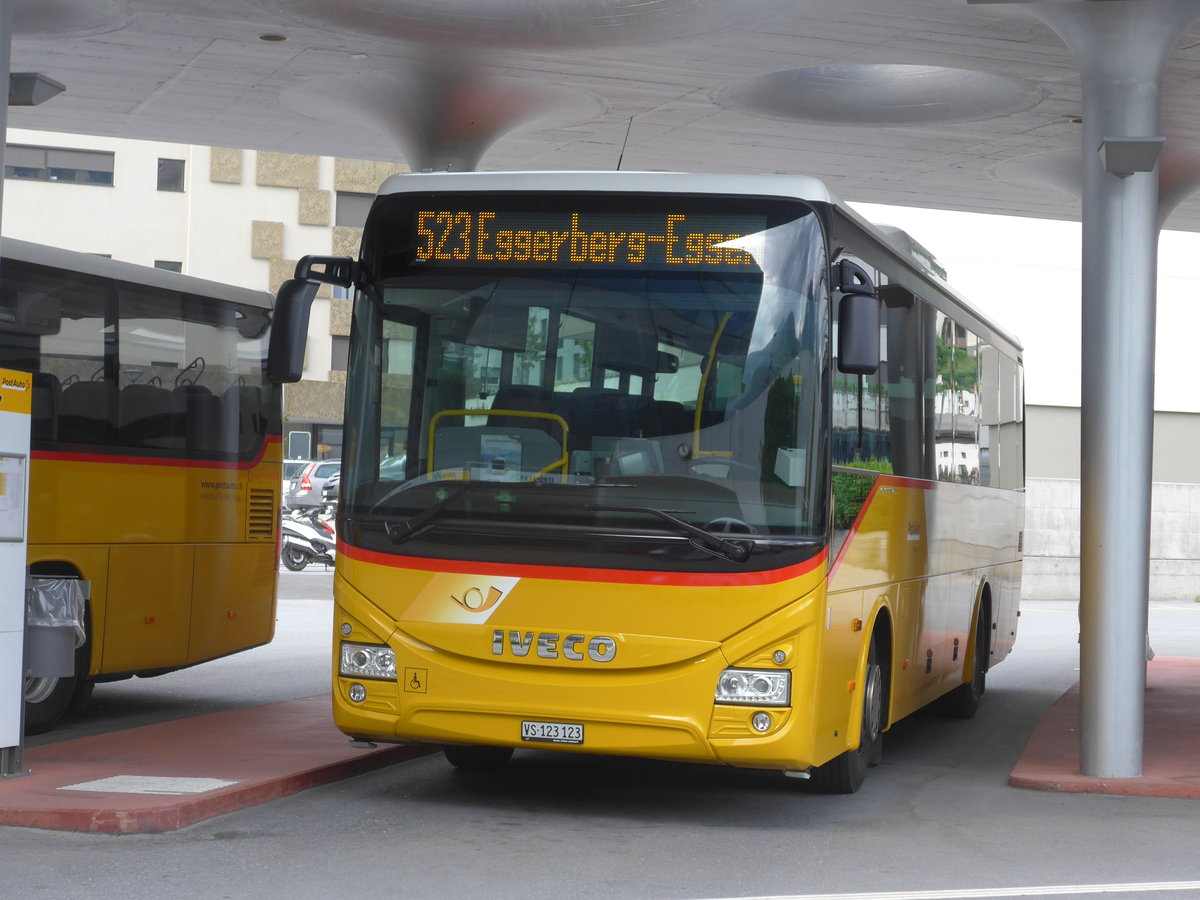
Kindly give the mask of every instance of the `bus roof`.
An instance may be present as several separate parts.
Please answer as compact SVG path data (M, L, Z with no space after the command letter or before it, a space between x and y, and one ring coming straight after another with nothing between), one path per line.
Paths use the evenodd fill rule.
M609 171L546 171L534 172L407 173L389 177L380 188L379 194L425 191L520 191L543 190L576 192L607 191L654 192L772 196L832 203L838 202L823 182L809 176Z
M273 304L273 297L269 292L222 283L161 269L114 260L104 257L16 239L5 237L0 240L0 265L7 259L21 260L28 263L163 289L188 293L270 310Z

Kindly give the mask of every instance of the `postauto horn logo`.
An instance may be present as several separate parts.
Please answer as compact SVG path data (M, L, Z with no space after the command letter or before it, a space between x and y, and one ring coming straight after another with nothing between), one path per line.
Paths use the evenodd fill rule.
M488 610L496 606L504 596L504 591L494 586L490 586L485 593L480 587L473 587L461 592L461 597L455 594L450 595L451 600L471 612L480 612Z

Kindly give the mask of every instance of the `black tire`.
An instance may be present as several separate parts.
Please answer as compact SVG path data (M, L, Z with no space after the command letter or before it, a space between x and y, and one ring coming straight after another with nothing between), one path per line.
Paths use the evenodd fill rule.
M24 681L24 728L26 736L44 733L52 729L61 719L70 707L75 691L76 677L31 677L27 676Z
M302 550L290 547L285 547L280 555L284 566L291 571L302 571L308 564L310 560L309 555Z
M815 768L808 783L811 789L821 793L840 794L854 794L864 782L868 768L879 765L882 760L882 730L885 724L884 717L886 681L884 672L878 660L877 637L873 635L869 646L864 681L864 693L860 744L858 748L846 751L823 765Z
M975 715L986 689L986 681L990 652L990 611L986 605L981 607L976 625L972 658L972 678L949 692L936 701L936 711L941 717L955 719L970 719Z
M482 746L447 745L442 748L446 759L457 769L468 771L498 771L506 766L513 753L513 748Z
M68 711L75 712L81 710L90 698L95 683L85 676L90 663L90 623L89 619L89 637L80 648L76 648L74 661L75 675L67 677L25 677L24 682L24 734L29 735L41 734L53 729Z

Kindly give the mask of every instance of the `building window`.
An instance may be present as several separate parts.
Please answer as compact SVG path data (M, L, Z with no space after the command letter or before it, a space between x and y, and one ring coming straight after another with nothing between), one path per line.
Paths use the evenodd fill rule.
M185 160L158 158L157 189L163 191L184 192L184 186Z
M331 371L347 371L348 362L349 337L343 336L333 336L331 340Z
M155 268L178 273L182 272L182 261L164 260L154 260L154 266Z
M108 152L25 145L7 145L5 151L5 178L22 180L49 181L108 186L113 186L114 153Z
M340 191L336 192L335 225L351 227L363 227L374 198L373 194Z

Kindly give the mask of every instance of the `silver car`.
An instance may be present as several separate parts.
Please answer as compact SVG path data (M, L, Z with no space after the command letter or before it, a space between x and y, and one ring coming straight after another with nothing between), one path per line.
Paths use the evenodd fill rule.
M340 471L340 459L314 461L309 463L294 474L285 498L286 505L291 508L305 508L318 507L324 505L323 487L326 480L335 473Z
M286 508L288 505L288 495L291 488L291 483L293 476L308 465L313 461L304 459L284 459L283 464L281 494L281 504Z

